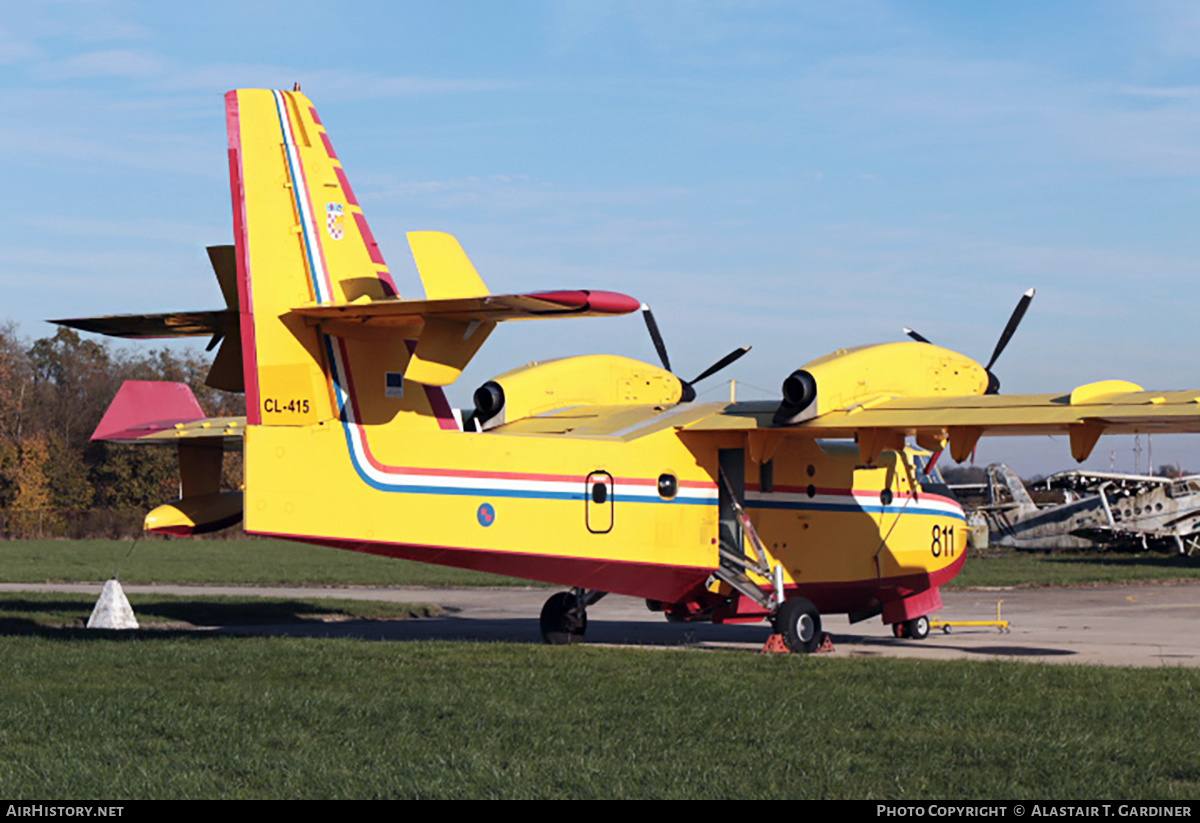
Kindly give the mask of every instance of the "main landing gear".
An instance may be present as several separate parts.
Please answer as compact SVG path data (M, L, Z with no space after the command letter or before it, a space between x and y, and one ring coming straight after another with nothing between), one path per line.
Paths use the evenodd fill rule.
M822 640L821 618L819 612L811 602L802 597L795 597L785 601L777 610L771 619L773 631L782 637L787 648L794 653L812 653L818 649Z
M906 621L892 624L894 637L905 639L925 640L928 636L930 631L930 623L927 616L922 616Z
M594 590L575 588L568 592L560 592L550 597L543 606L539 619L541 633L546 643L553 645L566 645L582 641L587 625L586 607L597 602L608 593Z

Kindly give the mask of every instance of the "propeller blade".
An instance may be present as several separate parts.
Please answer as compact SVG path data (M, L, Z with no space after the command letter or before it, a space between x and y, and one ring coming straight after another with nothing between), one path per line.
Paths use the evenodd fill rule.
M985 368L989 372L996 361L1007 345L1027 310L1035 294L1035 289L1031 288L1022 295L1000 338L992 355Z
M664 367L668 372L672 371L664 342L653 315L648 305L643 303L641 308L646 325L656 350Z
M690 384L694 384L717 372L736 361L747 353L752 347L748 345L731 352L711 366L690 382Z
M918 342L932 344L929 340L914 330L906 327L902 331L909 337Z

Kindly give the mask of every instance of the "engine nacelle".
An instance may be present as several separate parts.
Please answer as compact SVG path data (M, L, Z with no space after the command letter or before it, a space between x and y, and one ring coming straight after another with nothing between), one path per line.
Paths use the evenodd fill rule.
M783 383L783 399L774 417L775 425L795 424L829 412L868 405L873 401L895 397L929 397L983 395L988 390L989 376L983 366L969 357L928 343L898 342L843 349L813 361L791 374Z
M590 355L533 363L504 373L487 382L474 393L476 416L483 430L518 420L576 406L591 406L676 404L681 401L683 386L679 378L664 369L639 361L613 355Z

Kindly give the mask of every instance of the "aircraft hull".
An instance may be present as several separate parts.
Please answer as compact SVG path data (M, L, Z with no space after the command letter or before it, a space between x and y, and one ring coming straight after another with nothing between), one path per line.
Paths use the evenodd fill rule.
M803 441L782 445L774 456L777 478L764 485L762 471L737 436L691 443L670 428L630 440L537 436L431 430L389 439L389 426L366 427L346 422L312 427L250 427L246 434L247 468L246 526L247 532L644 598L668 604L687 604L718 619L764 617L766 610L713 578L721 562L720 453L731 450L741 461L742 476L760 480L742 484L741 494L770 567L781 566L785 592L810 598L822 612L867 612L929 592L956 575L965 556L966 525L957 503L911 484L908 456L886 451L876 466L859 466L856 451ZM678 489L672 498L659 493L659 477L675 476ZM604 503L594 501L594 479L607 477ZM512 454L522 455L521 466L542 471L513 471ZM771 581L751 574L752 584L769 591ZM745 556L754 556L749 536L743 535Z

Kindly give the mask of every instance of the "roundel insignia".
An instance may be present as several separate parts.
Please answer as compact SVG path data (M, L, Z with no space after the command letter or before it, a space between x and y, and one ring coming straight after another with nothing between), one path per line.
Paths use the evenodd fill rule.
M494 507L489 503L482 503L477 510L477 519L481 526L488 527L494 523L496 515Z
M340 240L344 235L344 208L343 204L335 202L331 202L326 205L327 229L328 233L333 240Z

